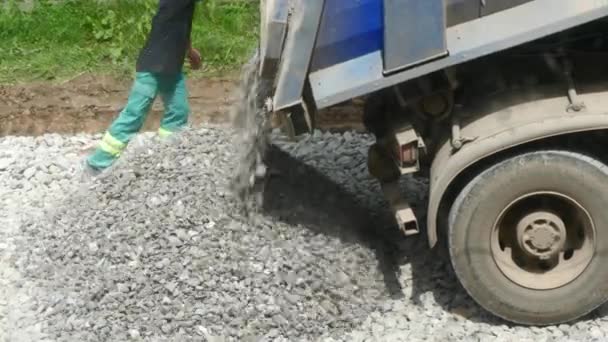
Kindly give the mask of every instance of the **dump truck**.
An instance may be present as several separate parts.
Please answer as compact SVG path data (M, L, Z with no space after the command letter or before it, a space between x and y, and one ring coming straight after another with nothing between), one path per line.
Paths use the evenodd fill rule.
M368 155L369 173L377 179L399 226L405 235L426 234L430 248L446 248L457 280L478 305L498 317L522 325L546 325L570 322L597 310L608 298L608 205L608 0L266 0L261 2L261 28L258 73L265 86L265 108L279 118L284 132L293 138L314 131L318 111L360 98L364 103L362 123L375 138ZM407 174L418 174L430 180L425 223L419 225L417 214L399 191L398 182Z

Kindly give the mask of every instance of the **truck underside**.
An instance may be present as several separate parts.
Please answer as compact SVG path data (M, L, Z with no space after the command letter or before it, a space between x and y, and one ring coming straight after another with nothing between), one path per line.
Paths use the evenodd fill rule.
M276 7L280 0L273 1L264 23L274 35L275 46L263 38L261 76L272 83L271 110L281 114L287 134L296 135L313 130L316 110L358 97L365 98L364 126L377 137L369 152L369 173L379 180L400 227L407 236L419 233L417 216L397 191L397 183L403 174L421 173L429 176L431 185L426 230L432 248L439 241L448 248L457 277L471 296L486 309L507 320L528 324L548 324L566 322L585 315L608 299L608 273L601 266L608 243L608 215L603 208L608 204L608 159L605 150L608 116L608 5L598 1L500 0L401 1L363 0L354 3L337 0L295 2Z

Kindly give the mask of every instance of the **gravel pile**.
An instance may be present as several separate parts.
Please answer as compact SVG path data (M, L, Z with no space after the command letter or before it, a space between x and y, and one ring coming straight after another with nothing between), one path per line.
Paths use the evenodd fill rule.
M316 213L304 210L313 221L306 228L286 223L277 216L293 216L290 208L271 209L276 216L256 215L252 223L237 215L238 209L228 190L227 175L235 166L229 135L219 130L201 130L165 144L157 144L147 150L135 149L112 170L84 191L78 191L65 200L49 221L33 220L23 225L24 233L32 237L26 243L30 252L18 261L27 277L36 279L46 295L39 317L54 323L47 327L51 336L60 340L124 340L130 337L155 338L172 335L177 341L208 337L229 337L235 340L284 337L289 340L310 340L329 332L338 336L361 323L384 295L384 288L373 251L356 243L345 243L338 237L324 234Z
M13 260L26 254L28 246L19 246L23 236L20 224L26 219L33 220L41 220L63 200L68 190L74 187L78 161L83 150L91 146L94 137L83 135L68 137L53 134L35 138L27 137L8 137L0 138L0 228L0 292L0 341L44 341L43 325L38 312L40 302L34 294L34 282L21 274L14 266Z
M603 340L608 336L608 323L601 312L576 324L541 329L510 326L481 311L459 287L443 254L427 250L425 235L404 240L394 228L376 183L367 174L365 163L370 137L353 133L335 134L317 132L294 144L275 138L268 160L270 177L266 183L262 209L249 220L240 215L238 203L229 191L229 180L237 165L230 132L219 129L200 129L162 143L147 135L130 147L128 152L112 171L91 183L80 184L77 171L78 151L92 143L91 137L0 138L0 202L6 209L0 215L4 227L1 265L4 273L0 304L6 339L18 341L171 341L417 341L421 340L504 341ZM423 179L406 178L402 184L404 194L423 208L427 184Z

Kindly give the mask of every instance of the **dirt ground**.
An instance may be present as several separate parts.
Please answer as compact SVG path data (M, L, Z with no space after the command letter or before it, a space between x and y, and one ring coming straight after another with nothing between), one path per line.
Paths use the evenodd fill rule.
M0 136L13 135L39 135L47 133L72 134L79 133L102 133L124 106L131 84L129 80L120 81L109 77L86 74L62 83L43 82L11 86L0 86ZM191 121L194 125L207 124L221 125L229 123L229 109L234 100L234 91L238 81L230 78L201 78L188 80L192 112ZM347 104L330 108L319 113L319 128L326 130L362 129L360 117L361 113L360 106L352 104ZM159 98L155 104L144 126L143 131L156 130L162 113L162 103Z

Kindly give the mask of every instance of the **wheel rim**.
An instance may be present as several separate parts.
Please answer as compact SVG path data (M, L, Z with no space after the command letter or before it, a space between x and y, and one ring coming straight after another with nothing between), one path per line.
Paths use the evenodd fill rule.
M503 274L513 282L521 286L536 290L548 290L564 286L576 279L589 266L595 251L595 228L590 215L584 207L568 196L554 192L535 192L521 197L512 202L502 211L494 225L491 237L491 247L493 259Z

